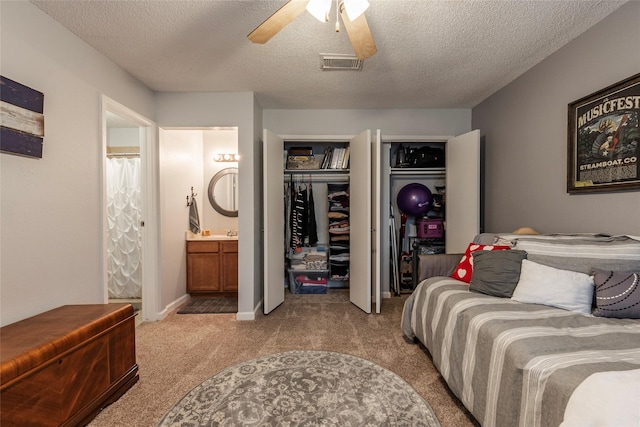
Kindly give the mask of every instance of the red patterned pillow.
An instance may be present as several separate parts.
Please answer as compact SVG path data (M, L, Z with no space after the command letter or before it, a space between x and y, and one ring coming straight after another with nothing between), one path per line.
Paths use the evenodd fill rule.
M473 264L472 253L481 250L489 251L498 250L508 250L512 248L510 246L490 245L485 245L470 243L467 248L460 262L451 276L452 278L460 280L467 283L470 283L473 270Z

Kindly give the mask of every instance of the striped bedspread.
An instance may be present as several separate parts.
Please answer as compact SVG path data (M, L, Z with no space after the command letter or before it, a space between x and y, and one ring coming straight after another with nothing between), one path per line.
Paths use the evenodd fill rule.
M405 303L402 324L403 332L411 339L415 337L424 344L449 387L483 426L559 426L563 421L566 406L574 390L595 372L632 371L640 368L640 320L599 318L541 305L519 303L506 298L497 298L469 291L466 284L450 278L434 277L422 281Z

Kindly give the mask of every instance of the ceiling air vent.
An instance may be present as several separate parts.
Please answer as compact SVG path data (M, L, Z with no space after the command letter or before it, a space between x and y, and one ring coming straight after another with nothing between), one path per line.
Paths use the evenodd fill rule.
M351 54L320 54L320 68L323 70L362 70L363 60L357 59L355 55Z

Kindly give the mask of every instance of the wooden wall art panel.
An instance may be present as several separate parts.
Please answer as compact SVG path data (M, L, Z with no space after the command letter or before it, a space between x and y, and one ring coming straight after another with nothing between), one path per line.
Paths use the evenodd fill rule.
M18 155L42 159L44 131L44 116L43 112L44 100L44 95L40 92L23 85L0 75L0 151Z

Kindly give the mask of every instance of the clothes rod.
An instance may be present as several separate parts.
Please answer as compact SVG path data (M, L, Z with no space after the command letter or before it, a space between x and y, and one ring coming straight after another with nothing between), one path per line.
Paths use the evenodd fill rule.
M126 157L133 158L140 157L140 153L120 153L116 152L114 153L107 153L107 158L120 157Z
M285 181L292 181L297 180L309 182L349 182L349 176L344 174L331 174L325 173L321 174L297 173L289 173L285 175Z

